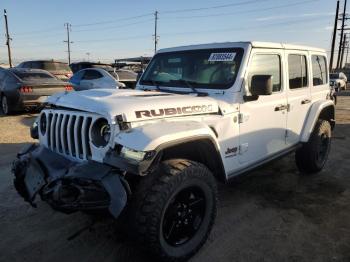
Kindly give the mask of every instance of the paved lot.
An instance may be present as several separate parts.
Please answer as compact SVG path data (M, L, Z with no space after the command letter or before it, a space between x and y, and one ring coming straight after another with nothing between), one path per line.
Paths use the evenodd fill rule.
M337 108L337 123L330 158L324 171L314 177L300 177L295 166L293 155L288 156L251 173L246 177L229 185L221 185L219 214L213 231L207 243L191 261L350 261L350 97L345 94L339 100ZM39 203L38 208L34 209L22 201L13 188L10 165L16 153L22 146L31 141L28 129L35 116L27 114L0 118L0 261L122 261L148 261L147 256L139 252L132 243L129 243L117 234L112 220L105 219L99 220L91 226L92 218L79 212L69 216L52 211L45 203ZM86 228L78 234L78 230Z

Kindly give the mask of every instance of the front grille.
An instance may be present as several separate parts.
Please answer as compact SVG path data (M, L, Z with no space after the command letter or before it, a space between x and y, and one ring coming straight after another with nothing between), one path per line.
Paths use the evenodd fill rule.
M94 117L80 113L65 111L54 111L52 112L42 112L47 114L47 122L46 140L48 148L55 152L82 160L86 160L91 158L91 150L89 140L89 131Z

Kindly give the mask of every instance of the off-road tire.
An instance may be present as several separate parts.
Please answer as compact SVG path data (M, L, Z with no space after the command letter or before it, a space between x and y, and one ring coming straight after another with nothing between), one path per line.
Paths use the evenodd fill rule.
M175 159L162 162L154 172L141 179L136 191L132 196L131 203L129 207L129 227L133 233L133 236L148 253L151 252L154 256L162 261L182 261L186 260L195 254L206 241L213 226L217 211L217 191L216 180L210 171L202 164L192 161L180 159ZM203 193L205 211L203 211L203 218L193 236L183 243L177 246L169 244L167 237L163 231L166 225L165 222L169 213L177 214L181 213L173 210L179 210L173 208L174 203L177 203L177 196L188 190L196 189ZM178 220L172 220L171 225ZM194 207L191 212L196 212ZM187 206L193 208L189 205Z
M327 160L329 153L331 145L331 127L329 121L324 120L320 119L317 122L308 142L304 144L296 151L295 156L296 164L301 174L312 174L317 173L322 170Z

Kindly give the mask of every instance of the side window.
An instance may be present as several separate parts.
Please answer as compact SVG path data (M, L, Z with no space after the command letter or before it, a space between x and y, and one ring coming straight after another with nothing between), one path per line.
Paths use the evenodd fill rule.
M26 68L28 64L27 62L23 62L17 67L22 68Z
M299 88L306 87L308 86L307 73L307 61L306 56L302 55L298 55L292 54L288 56L288 62L289 82L289 88L291 89L295 89Z
M77 84L82 78L85 72L86 71L79 71L73 75L70 79L70 82L75 83Z
M42 69L42 63L40 62L35 61L37 62L31 62L31 64L30 68L37 69Z
M248 77L248 86L250 90L251 84L251 80L254 75L272 75L273 92L277 92L281 91L281 60L279 55L275 54L255 54L250 65Z
M327 66L326 59L324 56L318 55L312 55L312 70L313 86L323 85L327 83L328 79L327 78Z
M92 80L100 78L104 77L103 76L101 73L95 70L86 70L84 75L82 79L85 80Z

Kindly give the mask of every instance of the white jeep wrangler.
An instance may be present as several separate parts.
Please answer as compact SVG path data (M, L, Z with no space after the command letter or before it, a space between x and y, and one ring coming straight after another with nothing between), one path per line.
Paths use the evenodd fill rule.
M164 49L156 54L139 80L136 90L93 90L57 94L49 98L32 131L33 136L39 139L39 143L31 145L20 152L13 166L15 187L23 198L33 205L37 193L55 209L68 213L75 211L108 210L115 218L119 217L130 226L129 232L152 253L164 260L185 260L198 251L205 242L214 223L217 206L217 192L216 181L224 182L276 158L295 150L296 163L302 175L319 172L325 164L330 150L331 132L335 124L335 110L333 102L329 98L329 85L326 52L321 49L274 43L246 42L208 44Z

